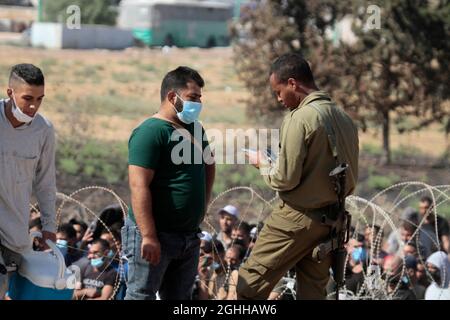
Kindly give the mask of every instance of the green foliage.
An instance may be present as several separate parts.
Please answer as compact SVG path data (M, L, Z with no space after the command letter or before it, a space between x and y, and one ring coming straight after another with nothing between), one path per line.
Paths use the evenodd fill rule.
M88 179L93 178L98 178L103 179L109 183L116 183L126 179L127 171L127 147L125 143L106 143L95 140L88 140L80 143L73 140L64 140L59 142L57 150L57 165L58 169L67 174L77 176Z
M437 162L436 162L434 166L437 167L449 167L450 169L450 147L449 145L439 158Z
M382 149L374 144L366 143L362 145L361 153L376 157L378 157L382 155Z
M48 22L63 22L73 13L67 14L67 8L72 5L76 5L80 8L81 18L81 24L92 24L115 25L116 21L117 11L112 8L113 1L107 0L60 0L56 1L52 0L43 1L44 5L44 20Z
M59 168L66 173L74 175L78 173L79 167L79 166L75 160L70 158L62 157L63 158L59 159Z
M143 72L132 72L128 73L126 72L122 72L120 73L114 73L112 74L112 78L116 81L121 83L140 82L149 80L145 73Z
M126 118L133 119L137 117L141 117L146 114L150 115L154 110L150 107L153 105L133 96L116 95L114 92L110 95L90 95L73 102L73 108L77 108L78 112L84 112L88 114L107 115L111 116L112 115L120 116ZM153 104L156 106L159 104Z
M449 202L441 204L438 208L438 214L440 215L448 220L450 220L450 203L447 203Z
M422 151L418 148L412 145L400 145L399 148L394 149L392 152L393 159L396 160L407 158L417 158L417 157L422 155Z
M80 68L75 70L74 73L75 77L80 78L85 82L89 81L97 83L101 82L102 78L98 73L99 71L103 71L104 67L101 65L84 65Z
M265 190L267 192L268 188L262 178L259 171L250 165L234 165L220 164L216 166L216 177L214 187L214 194L216 195L224 191L237 186L243 186L252 187L259 190Z
M400 181L400 177L394 174L389 174L388 176L372 175L368 178L367 182L367 186L371 189L373 190L380 191L389 187Z
M450 34L450 3L444 0L430 1L388 0L373 1L289 0L260 1L253 9L249 9L232 28L236 69L241 79L252 94L247 103L248 114L270 122L282 112L276 101L271 94L267 78L271 62L278 56L287 52L301 52L310 63L318 86L331 93L338 104L344 106L359 123L364 130L371 122L383 129L383 155L385 162L390 162L390 125L392 117L400 132L419 129L434 122L443 122L450 114L442 102L450 96L449 88ZM346 16L351 19L353 32L357 38L354 43L340 42L336 23ZM374 15L367 10L370 5L376 5L380 10L380 27L368 29L369 19ZM324 35L327 27L335 37L333 42ZM414 117L418 121L411 122L408 117Z

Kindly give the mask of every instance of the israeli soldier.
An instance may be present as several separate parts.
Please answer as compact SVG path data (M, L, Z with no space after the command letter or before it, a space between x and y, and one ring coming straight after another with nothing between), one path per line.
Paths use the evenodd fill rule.
M357 128L349 116L335 105L327 93L318 89L309 66L301 55L292 53L279 57L272 65L270 75L270 85L280 103L289 111L281 125L279 156L275 163L271 165L264 156L263 152L248 154L249 159L260 171L267 185L272 189L278 192L281 202L266 220L250 257L240 268L237 287L238 299L267 299L273 288L291 267L296 269L297 290L296 295L297 299L326 299L326 286L329 279L332 257L329 253L319 261L313 258L313 250L330 237L330 226L323 220L335 221L338 207L338 196L334 186L330 179L330 173L340 163L346 163L345 186L341 193L345 196L349 195L354 191L358 175L358 165L359 145Z

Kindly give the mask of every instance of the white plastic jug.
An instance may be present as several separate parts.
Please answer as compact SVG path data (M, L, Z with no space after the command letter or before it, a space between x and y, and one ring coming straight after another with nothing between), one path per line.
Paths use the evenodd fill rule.
M35 285L39 287L55 289L59 290L66 289L74 289L76 283L80 278L80 273L79 268L72 266L66 269L64 257L54 242L47 240L46 243L52 251L35 251L31 249L25 252L21 253L22 259L20 265L17 270L19 274L27 279ZM41 232L34 232L30 235L32 239L36 237L42 237Z
M17 271L12 273L10 278L8 295L13 300L68 300L72 299L74 289L80 278L80 269L74 265L66 268L63 255L57 247L52 241L48 240L46 242L51 251L40 252L30 249L24 252L20 253L22 260ZM31 233L31 238L43 236L40 232Z

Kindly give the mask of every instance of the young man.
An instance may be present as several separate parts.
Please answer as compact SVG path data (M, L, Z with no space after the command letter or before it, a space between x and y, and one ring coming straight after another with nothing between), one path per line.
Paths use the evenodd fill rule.
M5 266L14 262L20 264L20 253L31 247L28 229L30 217L29 205L32 191L34 191L41 212L42 234L41 245L46 248L45 239L56 241L55 233L56 229L55 212L56 189L55 168L55 135L53 126L48 120L38 113L44 97L45 89L44 76L39 68L30 64L20 64L12 67L6 92L9 98L5 100L0 100L0 300L4 297L7 286L7 277Z
M414 256L410 255L406 255L404 263L405 263L405 272L408 278L409 282L410 289L413 291L416 296L417 300L423 300L425 296L426 287L422 285L419 283L416 275L417 269L417 264L418 266L417 260Z
M436 214L433 208L432 198L425 196L420 199L419 205L419 211L421 219L425 219L424 223L422 227L419 235L420 241L424 243L424 246L429 249L427 254L431 254L433 252L437 250L443 250L450 254L450 230L449 223L442 217ZM437 223L438 230L438 235L435 234L435 223ZM439 241L440 248L436 248L435 241Z
M76 246L77 239L76 232L72 224L68 223L59 226L57 230L56 236L57 240L56 243L63 255L65 260L66 266L69 266L83 257L83 252L79 250Z
M226 249L231 245L232 241L232 232L233 228L237 223L239 215L239 210L235 206L231 205L227 205L218 212L219 216L219 220L220 232L217 234L216 239L222 242L225 249Z
M145 121L133 131L129 143L129 177L131 193L131 204L129 214L122 232L124 252L129 262L129 280L125 299L155 299L158 291L161 298L171 300L190 299L196 274L200 249L199 226L203 220L210 197L215 173L214 161L202 127L198 119L202 107L201 100L204 81L197 71L187 67L179 67L164 76L161 87L161 105L158 113Z
M250 225L246 222L245 221L241 221L241 222L236 224L233 228L231 238L235 241L239 240L239 242L240 240L247 251L251 241L251 237L250 232L251 234L251 229Z
M74 291L74 299L79 300L107 300L111 298L114 291L114 287L117 277L117 273L113 267L108 263L110 262L107 256L110 249L108 242L102 239L97 239L92 244L89 250L88 256L89 262L88 264L80 265L81 277L81 286Z
M286 54L277 59L272 66L270 74L270 84L279 101L289 112L284 119L280 133L280 144L279 155L273 167L262 152L249 153L250 162L259 168L267 185L278 193L282 201L267 219L249 258L239 269L238 296L242 299L266 299L274 287L286 272L295 266L297 271L297 299L325 299L331 261L331 255L319 263L312 258L312 251L318 244L327 240L331 228L321 223L321 217L326 214L331 221L335 217L338 198L328 175L341 162L347 163L345 196L352 193L356 185L358 174L358 156L359 152L357 128L349 116L334 104L327 93L317 88L310 67L300 54Z
M76 243L77 247L79 247L83 238L84 234L85 234L88 227L86 223L75 219L72 219L68 222L72 225L76 232Z

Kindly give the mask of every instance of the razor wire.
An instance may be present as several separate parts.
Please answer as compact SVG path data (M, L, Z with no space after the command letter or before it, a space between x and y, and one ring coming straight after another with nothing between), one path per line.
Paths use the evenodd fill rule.
M418 241L418 235L428 215L438 216L438 211L442 205L450 203L450 185L443 185L433 186L417 181L397 183L381 191L368 200L358 196L347 196L347 208L353 216L354 233L352 239L356 240L357 231L362 227L369 228L372 234L370 248L367 259L368 271L363 270L364 280L357 293L353 293L344 286L340 291L340 298L345 299L357 300L366 299L384 299L389 300L393 299L400 286L400 280L392 291L387 289L386 270L381 271L376 262L381 251L382 235L386 227L392 231L398 244L398 252L403 261L400 277L406 276L405 257L402 253L403 247L410 242L403 242L399 232L400 228L395 221L400 219L399 209L402 204L421 193L427 193L433 201L431 209L427 212L417 224L408 221L417 228L411 238ZM251 208L257 213L256 218L257 223L264 221L263 215L266 211L274 208L273 203L279 199L277 195L268 201L252 188L245 186L237 186L224 191L217 195L209 204L203 222L212 235L218 233L214 225L214 216L211 212L214 205L230 194L237 193L241 196L245 193L249 193L249 199L245 205L240 223L246 220ZM115 243L119 243L109 228L99 215L81 201L73 198L84 191L98 190L111 194L118 203L125 218L129 207L113 190L99 186L89 186L77 190L69 195L59 193L57 194L63 201L57 209L57 223L59 225L65 204L71 203L81 207L90 215L97 219L111 235ZM291 294L295 299L296 295L296 277L289 272L282 278L281 293L277 299L281 298L286 294ZM110 265L114 259L119 260L119 269L111 299L115 296L120 286L124 269L122 255L116 252L120 257L109 260ZM220 260L220 266L225 273L227 283L231 278L231 267ZM382 197L396 189L401 189L392 201L383 200ZM429 239L439 248L437 219L434 219L435 238ZM418 260L423 263L425 259L417 248ZM406 191L413 186L421 189L408 192ZM380 231L374 234L376 224L380 225ZM245 254L244 261L248 258L250 252L248 248ZM347 253L346 266L351 262ZM426 267L426 277L432 279ZM36 205L29 206L37 211ZM234 287L237 283L228 283ZM218 249L213 245L212 251ZM447 269L442 276L446 277ZM258 201L260 209L255 209L258 205ZM234 238L230 246L234 244Z

